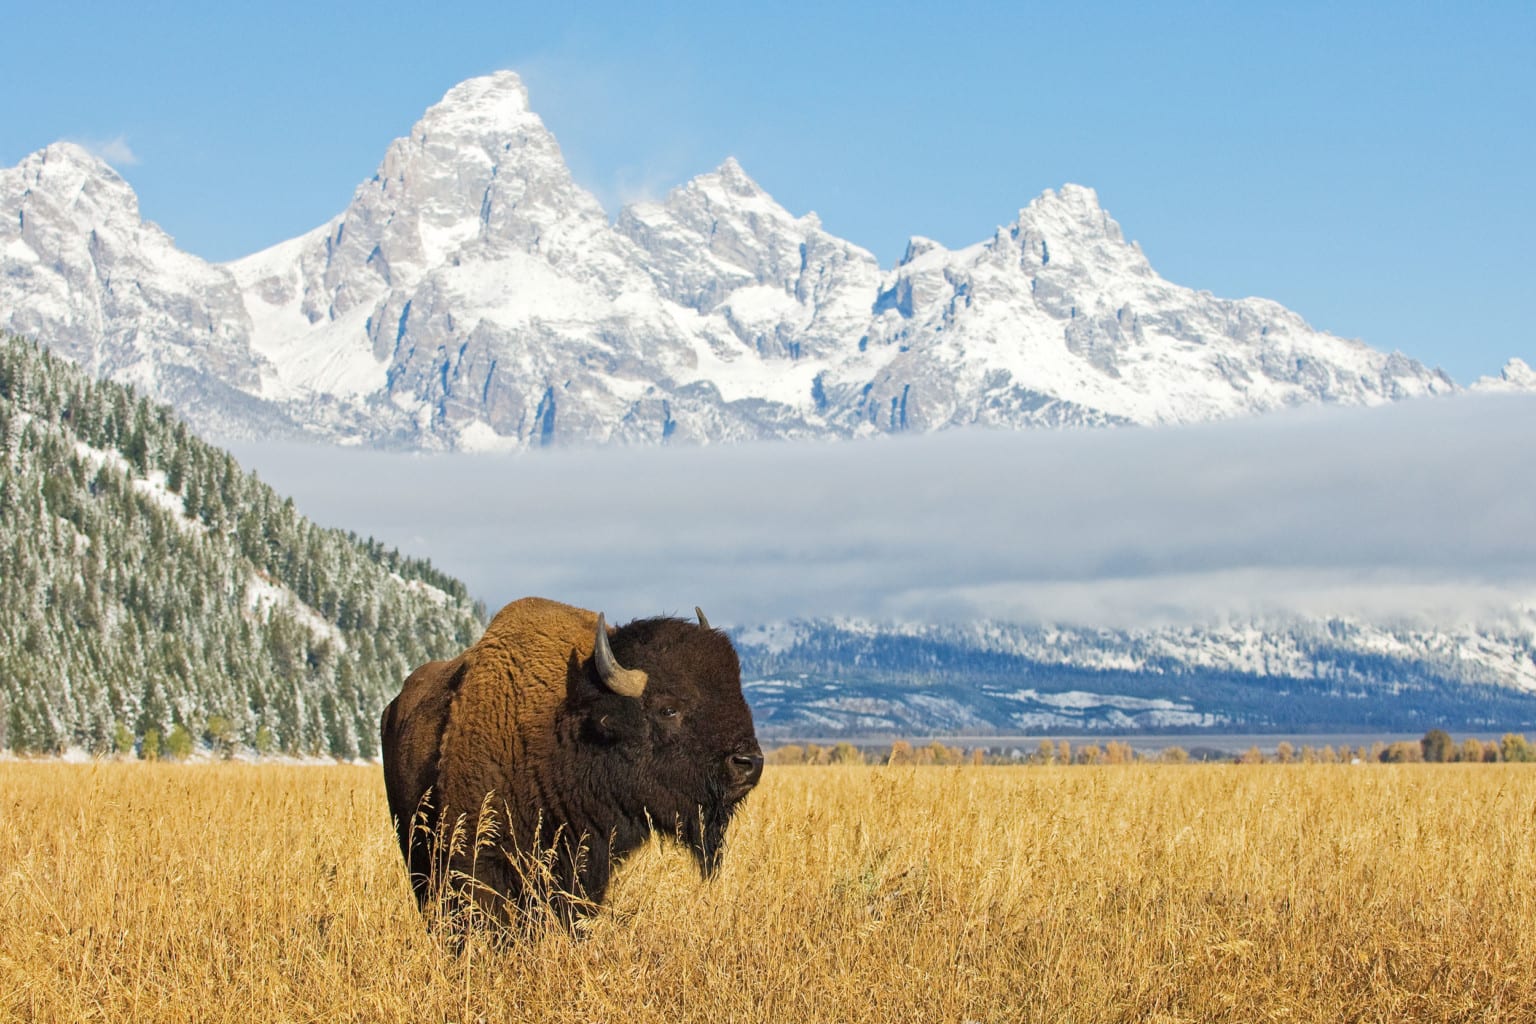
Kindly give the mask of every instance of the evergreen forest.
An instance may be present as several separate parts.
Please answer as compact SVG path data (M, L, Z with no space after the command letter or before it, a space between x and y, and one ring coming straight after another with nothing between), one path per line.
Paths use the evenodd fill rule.
M377 754L379 715L411 669L426 660L454 655L479 636L485 615L460 583L421 561L347 532L318 527L227 453L197 438L169 407L151 403L127 387L99 380L23 338L0 337L0 749L44 754L80 749L94 753L183 754L198 745L228 754L241 750L348 758Z

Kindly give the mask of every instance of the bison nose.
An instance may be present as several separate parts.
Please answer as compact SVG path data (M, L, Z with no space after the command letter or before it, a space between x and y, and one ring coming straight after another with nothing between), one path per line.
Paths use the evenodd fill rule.
M736 754L729 758L728 767L738 784L749 787L755 785L760 779L764 763L764 757L760 754Z

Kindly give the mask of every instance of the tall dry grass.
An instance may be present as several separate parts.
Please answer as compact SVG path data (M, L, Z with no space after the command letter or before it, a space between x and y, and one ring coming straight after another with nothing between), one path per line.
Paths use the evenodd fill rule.
M620 872L608 910L581 941L558 932L504 951L477 943L455 956L421 928L387 820L379 771L356 767L0 764L0 1018L31 1021L1259 1021L1536 1020L1536 765L1130 766L1096 768L773 768L738 820L723 873L703 884L681 851L655 843Z

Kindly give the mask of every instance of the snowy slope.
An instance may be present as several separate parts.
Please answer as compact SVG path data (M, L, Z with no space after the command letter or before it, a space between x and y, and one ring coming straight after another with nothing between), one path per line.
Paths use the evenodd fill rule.
M42 340L96 375L128 383L174 404L187 417L224 436L292 431L283 414L254 396L263 368L250 347L251 327L237 283L228 272L180 251L158 226L141 218L136 195L125 181L102 162L74 144L58 143L31 155L15 167L0 170L0 328Z
M1498 377L1482 377L1472 385L1473 390L1496 392L1527 392L1536 391L1536 371L1519 358L1511 358L1502 369Z
M777 623L741 631L735 638L743 660L745 687L762 735L779 738L967 733L973 735L1094 731L1197 730L1316 731L1323 728L1410 731L1436 727L1501 731L1536 724L1536 603L1513 609L1502 623L1434 629L1426 626L1376 624L1341 618L1256 621L1197 627L1106 630L980 622L958 627L841 620Z
M860 436L976 423L1004 427L1192 422L1313 402L1368 404L1456 390L1449 378L1412 360L1317 331L1272 301L1222 299L1162 280L1085 187L1047 191L988 239L955 251L916 237L898 266L883 271L870 253L825 231L814 214L790 215L733 159L675 189L662 201L629 205L614 220L576 183L516 74L503 71L456 85L398 140L336 218L299 237L220 267L185 254L139 214L136 196L112 170L74 146L55 145L0 173L0 297L7 327L42 339L99 373L138 383L217 437L293 429L341 441L428 448L505 448L567 443L710 441L773 437Z
M870 343L908 347L876 379L860 411L877 422L896 409L899 419L920 429L971 423L1016 427L1037 421L1179 423L1227 417L1316 401L1367 404L1454 390L1451 380L1410 360L1315 331L1294 314L1265 299L1226 300L1165 282L1101 207L1093 190L1071 185L1039 197L988 241L955 252L915 239L904 261L882 281Z

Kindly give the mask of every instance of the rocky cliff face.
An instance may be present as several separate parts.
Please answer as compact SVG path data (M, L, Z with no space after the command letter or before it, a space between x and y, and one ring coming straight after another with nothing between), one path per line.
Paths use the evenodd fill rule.
M901 264L882 281L869 343L899 351L876 376L859 413L884 426L925 429L973 423L1010 427L1064 423L1172 423L1214 419L1318 401L1367 404L1452 390L1450 379L1407 359L1313 330L1285 308L1261 299L1228 300L1170 284L1156 274L1136 244L1126 242L1118 225L1100 208L1093 190L1071 185L1038 198L987 241L953 253L925 240L914 240Z
M224 434L298 430L281 412L256 397L262 364L251 348L252 328L238 284L228 272L178 250L161 228L141 218L136 195L121 177L77 145L58 143L33 154L15 167L0 170L0 327L40 340L97 375L128 383L176 405L188 417Z
M883 272L870 253L781 208L733 159L676 189L662 201L627 206L613 222L572 176L516 75L506 71L457 85L399 140L337 218L294 240L220 267L183 253L139 214L136 197L118 175L74 146L55 145L0 173L0 298L7 328L39 338L95 371L146 387L214 436L295 431L349 441L429 448L498 448L570 443L697 442L777 437L856 436L974 424L1003 427L1191 422L1311 402L1372 403L1455 390L1443 372L1314 330L1287 309L1261 299L1225 300L1163 281L1086 188L1070 185L1040 196L988 240L955 251L915 237L899 265Z

